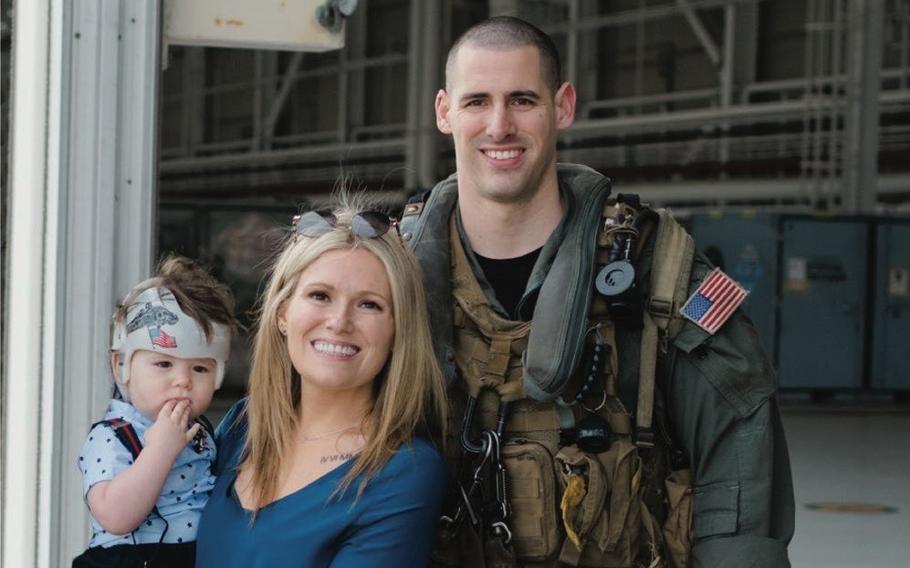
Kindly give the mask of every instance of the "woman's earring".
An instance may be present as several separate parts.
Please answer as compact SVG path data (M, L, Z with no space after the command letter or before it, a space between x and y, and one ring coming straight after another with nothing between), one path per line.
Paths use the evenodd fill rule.
M286 336L287 334L287 330L285 325L281 323L278 324L279 331L281 334Z

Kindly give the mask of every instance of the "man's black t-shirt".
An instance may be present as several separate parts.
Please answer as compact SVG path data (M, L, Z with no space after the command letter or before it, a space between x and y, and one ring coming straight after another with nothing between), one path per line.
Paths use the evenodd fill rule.
M490 259L474 253L483 271L485 277L494 290L496 298L507 312L511 318L517 318L515 311L517 306L523 295L534 266L542 249L542 247L522 256L506 259Z

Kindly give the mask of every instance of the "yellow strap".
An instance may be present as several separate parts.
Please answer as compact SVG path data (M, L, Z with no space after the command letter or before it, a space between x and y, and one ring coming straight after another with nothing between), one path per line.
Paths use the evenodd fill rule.
M586 491L584 479L582 476L573 474L568 477L566 487L560 505L563 521L567 536L580 551L583 545L574 525L574 518L576 515L576 510L584 498Z

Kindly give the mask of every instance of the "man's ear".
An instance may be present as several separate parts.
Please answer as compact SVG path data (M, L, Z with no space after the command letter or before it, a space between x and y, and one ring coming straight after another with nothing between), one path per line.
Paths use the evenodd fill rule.
M444 134L452 134L451 126L448 119L448 113L450 109L450 103L448 94L444 89L440 89L436 95L435 104L436 123L438 130Z
M569 82L564 82L555 95L554 100L556 111L556 119L557 129L565 129L572 125L574 121L577 95L574 86Z
M117 384L122 384L122 374L121 374L123 363L120 351L112 350L110 362L112 373Z

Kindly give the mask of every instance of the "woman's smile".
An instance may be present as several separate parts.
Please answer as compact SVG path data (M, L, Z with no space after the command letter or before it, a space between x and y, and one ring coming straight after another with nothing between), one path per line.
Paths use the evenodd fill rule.
M321 354L335 358L344 359L349 359L356 355L360 350L360 348L350 344L334 342L326 340L316 340L311 343L316 351Z
M367 391L389 358L394 338L394 322L391 289L383 263L372 253L363 248L327 251L301 273L293 293L279 312L279 320L287 335L287 349L293 365L299 374L305 391Z

